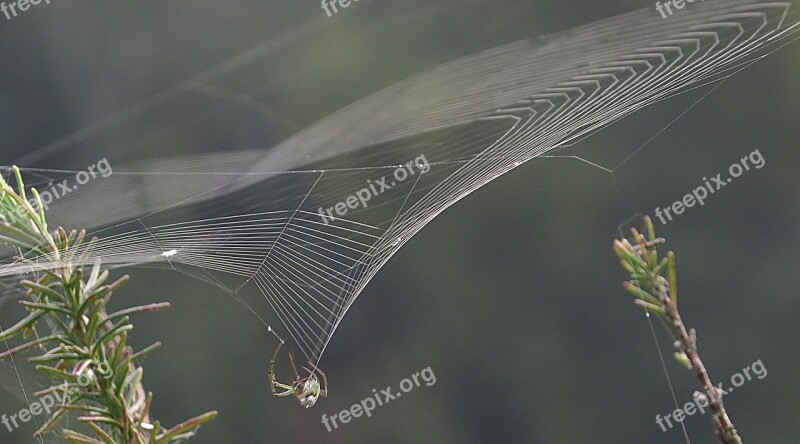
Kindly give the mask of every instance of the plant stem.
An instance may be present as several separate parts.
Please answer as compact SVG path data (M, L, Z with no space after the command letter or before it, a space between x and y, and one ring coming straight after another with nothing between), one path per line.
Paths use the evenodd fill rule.
M741 440L724 407L721 394L713 384L697 349L696 338L694 334L689 332L682 320L676 304L666 295L666 291L662 286L661 295L665 303L665 311L673 328L678 333L678 349L687 355L691 364L691 369L703 388L711 409L714 413L714 421L715 432L722 443L729 444L741 444Z
M637 297L636 304L666 320L677 337L674 345L677 350L675 354L676 359L692 371L702 386L709 405L714 414L713 421L716 435L723 444L741 444L741 440L725 409L722 399L722 394L713 384L698 352L696 335L694 329L687 329L681 318L678 308L675 257L674 252L668 252L666 259L658 260L657 245L664 243L664 239L656 238L652 222L649 217L644 217L647 231L647 239L635 229L631 229L633 236L630 242L626 239L616 240L613 247L621 261L623 268L631 274L631 280L624 283L624 288ZM665 279L661 274L666 269L668 275Z
M113 292L128 280L127 275L111 284L104 284L108 276L97 260L86 279L84 271L85 258L75 254L89 252L94 240L84 244L85 231L68 233L61 227L52 232L48 231L42 204L35 189L31 190L38 203L38 212L27 199L19 170L15 167L18 192L0 178L0 240L18 248L17 262L27 262L30 254L44 260L44 264L32 262L35 279L20 282L30 300L20 302L31 314L10 329L0 330L0 341L19 335L26 336L36 332L38 321L45 316L60 329L53 334L0 353L0 360L24 351L38 349L43 354L28 360L37 364L36 369L65 382L40 393L40 397L57 390L64 390L63 404L35 434L35 438L52 429L67 410L83 413L77 419L95 433L98 440L73 430L62 430L63 437L70 443L90 443L165 444L184 441L195 434L199 426L217 416L215 410L188 420L170 429L163 428L159 422L150 420L152 394L145 392L142 382L143 370L137 362L161 344L157 343L137 353L127 344L128 334L133 328L128 315L170 307L168 303L153 304L125 309L108 315L106 309Z

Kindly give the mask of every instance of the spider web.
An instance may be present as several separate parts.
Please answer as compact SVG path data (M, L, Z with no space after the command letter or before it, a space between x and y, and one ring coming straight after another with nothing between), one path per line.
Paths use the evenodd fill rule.
M459 59L375 93L331 115L271 148L219 153L208 153L117 164L109 155L114 174L81 185L48 206L48 220L66 227L86 227L101 239L95 244L67 253L87 265L99 260L108 267L145 266L167 267L209 282L235 298L260 318L266 303L308 360L318 364L332 336L357 297L385 263L422 228L451 205L514 168L574 144L639 109L704 85L716 84L794 40L799 23L789 15L789 2L705 1L666 21L649 9L590 24L543 40L512 43ZM264 114L272 111L258 98L259 86L243 87L239 67L268 58L269 51L255 52L241 61L191 81L100 126L48 147L46 155L97 139L115 136L117 123L146 120L145 115L170 104L217 104L213 111L171 121L148 141L169 140L169 131L176 127L198 128L242 110ZM52 266L48 257L28 257L23 261L4 260L0 266L0 279L15 280L22 274ZM79 170L22 168L29 184L40 188L74 178ZM369 201L357 201L361 190L373 190ZM118 146L118 154L137 146Z

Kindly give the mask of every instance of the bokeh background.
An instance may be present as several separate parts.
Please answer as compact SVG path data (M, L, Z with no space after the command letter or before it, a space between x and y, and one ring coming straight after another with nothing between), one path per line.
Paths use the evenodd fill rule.
M663 434L653 419L675 409L647 321L619 285L624 277L610 247L625 219L669 204L757 148L767 166L748 173L658 231L678 254L682 310L687 323L698 330L701 351L714 381L723 381L760 358L769 376L745 384L725 399L730 413L746 443L800 442L800 378L799 243L800 46L795 42L724 83L611 174L572 159L537 159L489 184L438 217L391 260L365 290L338 329L320 365L331 378L331 396L306 412L292 400L271 398L265 368L277 342L250 312L212 286L166 270L132 269L133 281L115 298L118 305L169 299L171 311L135 318L134 346L142 347L160 339L166 345L145 362L145 385L156 393L155 416L169 424L214 408L221 416L202 429L195 443L683 443L679 428ZM464 55L513 41L539 37L651 4L638 1L362 1L328 19L316 1L54 1L34 7L8 22L0 15L0 165L23 160L24 166L83 168L110 152L116 161L224 150L267 148L342 107L398 81ZM152 130L192 119L190 104L170 99L146 112L109 123L107 117L176 87L255 47L264 54L228 77L269 107L258 113L236 107L207 110L225 117L199 131L177 130L155 135ZM645 109L587 140L568 152L608 166L617 165L707 92L706 88ZM329 434L319 416L332 415L430 365L437 384L419 388ZM13 370L1 363L0 412L13 413L25 406ZM679 403L689 401L697 383L664 353ZM685 421L692 443L714 442L709 415ZM53 143L99 122L121 125L113 134ZM31 425L11 434L0 427L0 443L31 443ZM0 307L0 322L7 326L20 314L13 303ZM37 379L18 361L27 388L35 387ZM671 343L656 324L662 348L669 353Z

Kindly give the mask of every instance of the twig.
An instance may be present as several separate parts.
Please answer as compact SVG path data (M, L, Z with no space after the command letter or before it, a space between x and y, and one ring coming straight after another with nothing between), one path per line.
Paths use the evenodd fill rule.
M633 237L630 241L623 239L614 241L614 249L621 262L624 269L630 273L631 280L623 283L624 288L637 297L635 303L651 313L659 316L667 321L677 337L674 345L676 349L675 356L677 361L693 372L703 388L713 415L715 432L720 441L725 444L741 444L741 440L724 407L722 395L712 383L698 352L695 329L687 329L681 318L678 307L676 265L674 252L669 251L666 258L658 260L657 245L664 243L664 239L656 238L652 222L649 217L645 217L647 238L631 227ZM667 274L666 278L661 275L666 270Z
M109 274L101 270L99 260L86 276L83 265L94 240L84 243L85 231L68 233L60 227L52 232L48 231L42 203L35 189L31 189L38 212L27 199L19 168L13 167L19 190L15 190L0 177L0 242L11 244L19 248L18 262L31 262L31 255L38 260L34 280L25 280L20 283L30 300L20 302L30 313L13 327L0 331L0 340L35 333L39 321L45 317L60 329L51 335L34 340L0 353L0 359L9 358L19 353L33 349L42 350L42 355L28 359L40 371L65 382L61 385L52 387L36 395L43 396L57 390L64 390L64 401L34 436L38 437L53 428L66 412L75 411L85 414L77 418L95 434L97 439L72 430L62 430L63 438L72 443L165 444L184 441L193 435L201 425L217 416L215 411L198 416L169 429L150 419L152 394L145 392L142 384L143 370L137 362L158 346L158 342L136 353L126 342L133 325L129 323L129 315L170 307L168 302L124 309L110 315L105 311L113 292L128 280L126 276L110 284L105 284Z

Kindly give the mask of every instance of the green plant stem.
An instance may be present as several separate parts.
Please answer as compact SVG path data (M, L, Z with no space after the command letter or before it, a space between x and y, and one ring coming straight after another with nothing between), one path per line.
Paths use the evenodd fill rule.
M693 329L687 329L678 310L677 277L674 252L669 252L666 258L659 262L657 248L664 240L656 237L652 222L649 217L645 217L647 238L635 229L631 229L633 236L630 242L626 239L621 239L614 242L614 249L621 262L624 269L630 273L632 279L624 283L624 287L637 298L635 303L650 312L666 320L677 339L674 344L676 349L675 358L691 370L700 383L708 400L708 404L713 413L713 422L716 435L723 444L741 444L741 440L725 409L721 394L713 384L704 364L700 357L697 347L696 335ZM667 278L661 276L666 268Z
M715 433L724 444L741 444L741 439L727 413L723 403L721 395L713 384L697 350L696 339L687 330L675 305L670 302L666 304L666 312L674 330L678 333L678 340L681 348L689 359L693 372L703 388L706 395L709 400L709 405L714 414Z
M127 281L127 275L111 284L104 284L108 271L101 271L99 260L85 279L82 255L89 251L94 240L84 245L85 231L68 233L62 228L49 232L39 196L35 189L31 190L40 208L37 212L27 200L19 169L14 167L18 190L14 190L0 176L0 241L20 249L17 261L25 263L29 254L39 259L32 263L36 278L19 283L31 300L20 303L30 312L26 318L0 334L0 340L35 333L39 321L45 316L62 330L0 353L0 360L22 352L37 349L44 353L28 360L37 364L37 370L64 381L65 401L36 433L35 438L52 429L67 411L77 411L84 414L76 418L96 434L93 438L73 430L63 430L63 437L70 443L103 443L165 444L184 441L194 435L199 426L217 416L217 412L213 411L188 420L170 429L163 429L159 422L150 420L152 394L145 392L142 383L143 369L136 363L160 345L156 343L137 353L126 344L128 335L133 328L129 321L129 315L170 307L168 302L124 309L108 316L106 308L114 291ZM41 396L61 388L55 386L37 394Z

